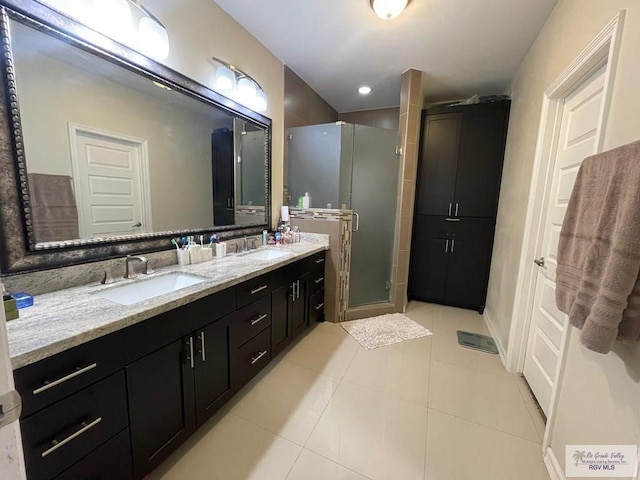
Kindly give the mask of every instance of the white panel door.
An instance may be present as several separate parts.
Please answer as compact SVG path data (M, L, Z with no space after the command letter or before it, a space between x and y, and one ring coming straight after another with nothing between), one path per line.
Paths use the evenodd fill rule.
M124 235L149 232L149 226L145 224L145 203L141 164L142 160L141 144L113 136L75 129L75 157L76 163L74 176L80 221L80 232L82 238Z
M552 185L547 206L546 220L543 224L544 232L541 251L537 263L543 263L538 270L531 321L524 367L524 375L543 411L548 415L551 404L552 393L557 377L562 345L568 329L567 316L556 309L555 298L555 287L558 243L563 220L579 167L585 158L595 153L597 147L596 136L602 110L605 75L604 67L585 81L578 89L565 99L555 159Z

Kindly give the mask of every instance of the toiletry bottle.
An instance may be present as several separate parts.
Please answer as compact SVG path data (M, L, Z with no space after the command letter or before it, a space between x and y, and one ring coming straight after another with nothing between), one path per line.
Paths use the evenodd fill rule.
M268 232L265 228L262 233L262 245L267 245L268 241Z
M311 208L311 197L308 192L305 192L305 194L303 198L303 205L302 207L306 209Z

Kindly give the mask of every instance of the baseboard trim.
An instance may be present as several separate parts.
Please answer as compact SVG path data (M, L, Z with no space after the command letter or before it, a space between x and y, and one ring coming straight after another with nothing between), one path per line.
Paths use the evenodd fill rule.
M560 466L556 457L552 449L548 447L545 452L543 456L543 460L549 474L551 480L566 480L563 470Z
M497 346L499 355L505 369L507 365L506 360L506 352L499 338L496 333L496 330L492 321L490 312L486 308L483 314L483 318L488 329Z

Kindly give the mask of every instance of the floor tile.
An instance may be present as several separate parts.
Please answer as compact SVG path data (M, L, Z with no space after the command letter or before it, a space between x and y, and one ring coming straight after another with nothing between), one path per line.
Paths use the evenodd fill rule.
M375 480L389 479L422 480L423 474L426 439L426 408L372 390L343 381L338 388L307 442L305 447L344 466Z
M539 444L522 439L458 418L430 409L428 416L428 424L426 464L425 478L429 480L549 480L542 458L541 448Z
M539 438L543 439L546 426L546 420L529 387L524 377L518 376L516 383L524 403L529 413L538 434Z
M394 345L370 350L360 348L345 375L343 380L376 390L399 398L426 406L428 398L429 378L429 358L431 346L431 341L428 336Z
M440 361L463 366L470 368L491 372L504 373L505 369L500 359L499 355L486 353L462 347L458 344L456 329L441 329L437 334L437 341L433 342L431 358L434 361Z
M434 360L431 365L428 407L462 418L532 441L541 441L517 387L515 375L508 374L505 370L501 373L492 373Z
M286 478L301 450L300 446L275 435L232 414L226 414L216 425L206 425L152 474L151 480L282 480Z
M258 382L231 410L234 414L298 444L304 445L338 385L339 379L282 360L272 371Z
M320 324L288 352L284 357L285 361L339 378L343 377L360 346L341 326Z
M368 480L366 477L346 468L307 449L303 449L291 472L286 480Z

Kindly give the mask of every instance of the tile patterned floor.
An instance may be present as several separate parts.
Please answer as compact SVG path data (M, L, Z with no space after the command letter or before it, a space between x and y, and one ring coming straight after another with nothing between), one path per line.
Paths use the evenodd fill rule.
M157 470L151 476L152 480L408 480L549 480L541 456L541 443L544 424L521 380L505 371L498 357L461 348L457 345L456 330L461 329L479 333L488 333L481 317L475 312L412 301L405 315L433 331L434 335L375 350L365 350L338 325L326 323L317 325L303 338L271 364Z

